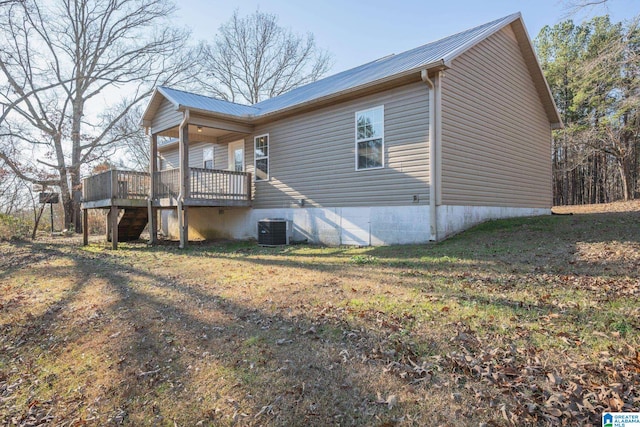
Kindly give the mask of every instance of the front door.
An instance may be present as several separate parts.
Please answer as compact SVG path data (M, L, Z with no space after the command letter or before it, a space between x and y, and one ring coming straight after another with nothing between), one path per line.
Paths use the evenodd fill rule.
M228 144L228 168L230 171L241 172L245 172L244 155L244 140L242 140L233 142ZM228 193L233 194L233 197L241 197L245 194L246 188L246 183L244 177L241 175L234 175L229 177L229 184Z
M228 169L232 171L244 172L245 168L244 159L244 140L243 140L233 142L228 144Z

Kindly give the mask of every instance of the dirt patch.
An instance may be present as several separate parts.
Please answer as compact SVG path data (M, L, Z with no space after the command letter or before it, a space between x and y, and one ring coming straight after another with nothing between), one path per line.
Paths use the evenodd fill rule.
M604 213L613 212L640 212L640 200L632 200L632 201L601 204L584 205L558 206L553 207L552 212L560 214L569 214L567 213L582 214Z

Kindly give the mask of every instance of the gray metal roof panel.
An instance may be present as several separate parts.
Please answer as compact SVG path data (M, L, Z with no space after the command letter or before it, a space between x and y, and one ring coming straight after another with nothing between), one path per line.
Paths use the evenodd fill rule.
M171 102L175 104L177 108L181 106L187 108L215 112L228 115L239 116L251 116L258 115L260 111L255 107L235 103L211 97L196 94L167 87L159 87L158 90Z
M356 87L435 63L441 60L449 61L466 48L520 17L519 12L482 25L401 53L388 56L352 69L325 78L295 89L273 98L267 99L252 106L260 109L260 114L266 114Z
M519 18L520 14L516 13L421 46L398 54L393 54L354 68L344 71L297 88L278 96L262 101L251 106L243 105L165 87L158 88L159 91L178 107L191 108L223 114L242 117L257 117L362 86L399 74L424 67L442 61L449 61L489 35Z

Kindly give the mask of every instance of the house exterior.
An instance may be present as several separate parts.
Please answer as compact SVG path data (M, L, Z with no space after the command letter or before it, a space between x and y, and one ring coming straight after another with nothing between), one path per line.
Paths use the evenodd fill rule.
M267 218L285 218L293 224L293 240L335 245L375 245L421 243L440 240L487 219L550 214L552 200L551 175L551 130L563 125L519 12L400 54L392 55L318 81L249 107L164 87L157 88L141 120L150 137L151 150L149 216L153 231L158 217L162 231L186 244L190 238L257 238L257 221ZM175 137L175 141L158 147L158 136ZM169 180L174 191L165 191Z

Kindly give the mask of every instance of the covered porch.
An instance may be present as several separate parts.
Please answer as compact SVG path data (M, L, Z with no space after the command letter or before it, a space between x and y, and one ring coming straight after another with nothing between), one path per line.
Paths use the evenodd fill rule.
M253 133L254 128L248 119L253 108L162 87L158 87L154 93L142 119L142 125L149 136L150 152L149 174L150 184L148 209L150 237L150 243L156 243L158 209L174 209L177 215L180 245L184 249L189 239L189 209L197 207L250 207L254 195L252 174L245 169L244 138ZM211 164L201 161L191 161L192 146L203 143L227 147L234 143L239 144L240 161L233 164L231 150L226 164L215 165L212 158ZM175 154L175 162L170 165L160 161L159 151L165 153L170 150ZM173 141L158 146L161 139Z

